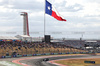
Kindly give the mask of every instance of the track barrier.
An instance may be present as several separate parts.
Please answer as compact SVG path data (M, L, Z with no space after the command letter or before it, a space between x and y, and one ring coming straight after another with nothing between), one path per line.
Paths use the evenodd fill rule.
M27 56L32 56L32 54L27 54Z
M37 54L37 56L40 56L42 54Z
M18 57L22 57L31 56L35 56L48 55L55 55L68 54L91 54L93 52L67 52L65 53L48 53L36 54L29 54L23 55L19 55L7 56L1 56L1 58L7 58Z
M28 55L24 55L22 56L26 56Z
M22 57L22 55L17 55L17 57Z
M11 58L11 56L5 56L5 58Z

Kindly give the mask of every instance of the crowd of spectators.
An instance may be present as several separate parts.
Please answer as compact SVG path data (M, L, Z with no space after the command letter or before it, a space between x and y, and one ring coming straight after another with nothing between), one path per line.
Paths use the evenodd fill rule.
M66 42L65 40L63 44L65 44L65 45L77 48L81 48L84 47L85 41L75 40L66 40Z
M48 43L40 42L31 42L23 41L13 40L15 41L11 40L9 41L0 41L0 49L2 49L6 50L8 48L13 52L12 55L16 54L15 50L22 50L22 48L28 49L32 48L37 52L39 52L35 49L37 48L41 48L39 49L44 48L53 48L51 47L56 48L75 48L76 46L80 46L79 47L84 45L82 43L84 42L81 42L81 45L79 41L71 41L57 42ZM10 56L9 55L9 51L6 51L6 55ZM12 48L14 47L18 47L16 49ZM58 49L58 51L59 51L59 50Z
M62 48L60 47L64 48L66 46L64 45L61 44L61 45L57 43L50 43L38 42L34 42L20 41L15 41L9 40L11 41L0 41L0 49L7 50L8 47L13 53L12 52L13 55L16 54L15 50L23 50L22 49L22 47L26 49L28 49L32 48L36 51L37 51L36 48L41 48L39 49L44 48L52 48L50 47L57 48ZM9 51L6 51L6 54L8 57L9 53L8 55ZM15 49L14 48L14 47L18 47Z
M5 48L9 47L9 49L13 50L13 47L18 47L19 50L21 50L21 47L24 47L25 49L30 48L39 48L37 47L42 48L44 47L49 48L54 47L55 48L59 48L63 47L63 48L67 46L68 45L64 45L61 43L51 43L37 42L31 42L17 41L0 41L0 48L3 49L1 48L7 49Z

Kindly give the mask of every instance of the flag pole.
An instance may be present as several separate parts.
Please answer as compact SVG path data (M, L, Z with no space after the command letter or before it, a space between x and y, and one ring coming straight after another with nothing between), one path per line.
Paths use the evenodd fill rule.
M45 4L46 6L45 1L47 0L44 0L44 42L45 40Z
M45 1L47 0L44 0L44 41L43 45L45 44L45 22L46 24L45 19L45 4L46 6ZM46 48L43 47L43 52L44 54L44 49Z

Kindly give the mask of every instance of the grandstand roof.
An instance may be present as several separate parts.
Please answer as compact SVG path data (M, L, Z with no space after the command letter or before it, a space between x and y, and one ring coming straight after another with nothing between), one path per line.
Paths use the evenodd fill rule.
M0 36L0 39L5 40L3 39L8 39L17 40L18 38L10 36Z
M15 37L29 37L31 36L25 35L18 35Z
M51 42L64 42L61 40L51 40Z

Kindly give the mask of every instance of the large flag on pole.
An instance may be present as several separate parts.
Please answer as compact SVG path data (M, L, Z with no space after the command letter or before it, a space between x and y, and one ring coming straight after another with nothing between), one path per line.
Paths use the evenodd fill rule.
M45 9L45 13L51 16L60 21L66 21L66 19L63 19L57 11L52 5L51 3L50 3L46 0L45 4L46 2Z

